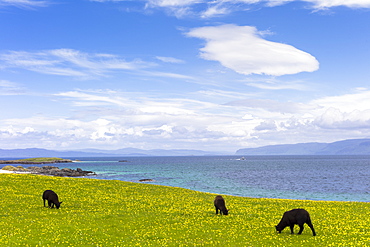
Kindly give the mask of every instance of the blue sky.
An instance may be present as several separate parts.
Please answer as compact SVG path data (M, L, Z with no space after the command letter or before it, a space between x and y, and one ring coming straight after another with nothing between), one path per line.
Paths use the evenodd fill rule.
M62 150L91 148L112 149L131 147L146 149L194 149L234 153L237 149L275 144L310 142L330 142L352 138L370 138L370 0L307 0L303 1L275 0L94 0L53 1L19 0L0 0L0 148L6 149L35 147Z

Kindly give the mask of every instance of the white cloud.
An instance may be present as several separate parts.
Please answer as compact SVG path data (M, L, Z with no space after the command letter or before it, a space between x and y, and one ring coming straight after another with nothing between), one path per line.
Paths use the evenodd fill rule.
M204 18L210 18L212 17L225 15L231 12L228 8L217 5L216 6L212 6L207 9L202 13L201 12L201 17Z
M26 0L0 0L0 6L13 6L22 8L39 7L44 7L48 5L49 3L48 1L44 1Z
M266 79L262 81L258 80L254 80L247 77L244 81L246 82L246 85L253 87L262 89L267 90L282 90L289 89L301 91L307 91L312 90L307 87L303 82L298 80L288 81L278 80L275 78Z
M148 149L169 147L176 148L190 148L211 150L221 146L232 151L244 146L273 144L279 142L285 142L332 141L348 138L362 138L368 135L370 128L370 91L363 89L358 89L351 94L341 95L316 99L306 103L294 102L282 102L271 100L259 99L252 95L218 90L214 91L202 91L177 97L170 97L159 94L152 94L137 92L120 92L108 90L62 92L55 95L59 99L53 101L63 103L63 108L73 109L73 114L62 117L60 115L47 117L37 116L26 118L0 120L0 137L5 143L2 148L32 147L57 148L76 148L80 146L113 149L124 146L139 147ZM224 100L231 101L227 104L212 103L211 101L221 102ZM4 82L3 85L13 85Z
M64 104L62 108L73 109L73 114L62 117L58 115L46 117L38 116L0 120L0 137L3 141L3 148L30 147L58 148L65 147L71 148L80 146L113 149L120 147L164 148L169 146L173 148L218 149L215 147L222 147L232 151L244 146L273 144L280 142L294 143L298 142L321 141L325 142L348 138L362 138L369 135L370 125L370 91L363 89L350 94L321 98L304 103L298 102L282 102L271 100L259 99L255 96L225 91L203 91L179 97L170 97L159 94L152 94L136 92L120 92L109 90L63 92L53 96L59 97L56 101ZM216 98L218 103L223 100L230 100L229 104L212 103ZM230 101L234 97L239 100Z
M363 89L358 90L360 91L356 91L352 93L336 96L331 96L325 97L318 99L313 100L311 103L312 104L323 106L326 108L335 108L339 109L344 112L351 112L357 110L362 111L370 109L370 91Z
M179 63L184 63L184 61L183 60L171 57L166 57L158 56L155 58L163 62L170 63L176 63L181 64Z
M24 94L25 89L16 83L5 80L0 80L0 95L15 95Z
M319 66L318 61L313 56L290 45L268 41L262 38L255 27L247 26L240 26L229 24L228 25L214 26L195 28L191 30L187 33L188 36L203 39L207 42L201 50L201 56L203 59L217 61L226 67L233 70L238 73L246 75L253 74L262 74L278 76L303 72L311 72L317 70Z
M370 109L361 111L355 110L349 113L343 112L336 108L330 108L325 111L325 113L315 119L314 124L321 128L328 129L340 129L347 130L345 129L354 130L365 129L370 130Z
M260 123L261 124L257 126L256 125L255 130L260 131L273 131L277 129L277 128L276 124L274 120L266 120L268 121L264 121Z
M243 100L239 100L230 102L225 104L226 105L239 107L243 107L255 109L263 109L271 112L288 113L293 113L293 114L305 112L317 109L316 105L307 104L292 102L280 102L275 100L265 99L245 99Z
M66 76L76 77L84 79L105 76L113 71L126 70L136 70L153 66L154 64L136 60L128 62L124 59L114 55L108 54L90 54L71 49L57 49L53 50L48 50L37 52L15 51L11 51L7 53L0 54L0 68L16 68L28 70L40 73L47 74Z
M184 17L188 15L197 16L204 18L210 18L228 14L235 11L243 11L255 7L273 7L294 2L300 2L307 5L303 7L310 7L319 10L342 6L350 8L370 8L370 0L145 0L145 9L156 8L161 8L170 13L180 18ZM99 2L116 1L114 0L93 0Z
M334 7L343 6L351 8L370 8L370 0L305 0L305 2L313 3L314 4L314 8L321 9L330 8Z
M187 6L204 2L206 1L198 0L148 0L148 5L152 6L167 7L174 7L183 6Z

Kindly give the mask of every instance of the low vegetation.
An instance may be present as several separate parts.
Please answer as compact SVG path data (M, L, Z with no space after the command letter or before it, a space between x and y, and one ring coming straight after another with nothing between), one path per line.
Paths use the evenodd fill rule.
M228 215L216 215L213 203L215 195L178 188L126 182L80 178L68 178L23 174L0 174L0 242L2 246L363 246L370 245L370 204L358 202L341 202L265 199L228 196L223 196L230 211ZM284 212L294 208L305 208L310 214L317 234L314 238L306 225L302 235L291 235L288 227L280 234L276 233L274 226L278 223ZM56 192L63 203L59 209L43 207L42 192L48 188ZM294 232L298 232L297 225Z
M13 160L0 160L0 164L42 164L59 163L63 163L72 162L71 160L67 159L51 157L42 157L38 158L32 158Z

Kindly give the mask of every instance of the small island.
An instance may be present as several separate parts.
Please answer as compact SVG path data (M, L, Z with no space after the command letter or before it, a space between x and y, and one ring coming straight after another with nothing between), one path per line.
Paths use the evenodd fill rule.
M4 160L0 161L0 165L3 164L8 164L1 169L4 170L9 171L17 173L27 173L43 175L59 176L66 177L79 177L92 175L96 175L96 173L91 171L85 171L80 168L75 169L65 168L60 169L59 167L51 166L41 166L43 167L35 166L31 166L25 168L21 166L13 166L11 165L18 164L30 165L43 164L68 163L73 162L72 160L59 158L28 158L30 159L10 160Z
M63 163L68 163L73 162L72 160L59 158L51 157L43 157L39 158L31 158L15 160L0 160L0 164L46 164Z

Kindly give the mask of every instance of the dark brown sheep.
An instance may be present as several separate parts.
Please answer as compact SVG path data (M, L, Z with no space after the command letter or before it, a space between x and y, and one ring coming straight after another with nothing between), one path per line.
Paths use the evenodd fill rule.
M223 215L221 214L226 215L228 215L228 211L225 205L225 201L223 197L219 195L215 197L214 204L216 210L216 214L218 214L218 210L220 210L220 214Z
M313 226L311 221L309 213L306 210L302 209L294 209L284 213L282 218L278 225L276 226L276 230L280 233L285 227L289 226L291 231L291 234L294 234L294 225L296 224L298 225L300 229L298 233L299 234L301 234L304 228L304 223L306 223L311 229L314 237L316 234Z
M60 204L63 202L59 202L58 197L58 196L54 191L50 190L45 190L42 196L43 201L44 203L44 207L46 206L45 203L45 199L46 201L47 199L49 208L54 208L54 204L58 210L60 206Z

